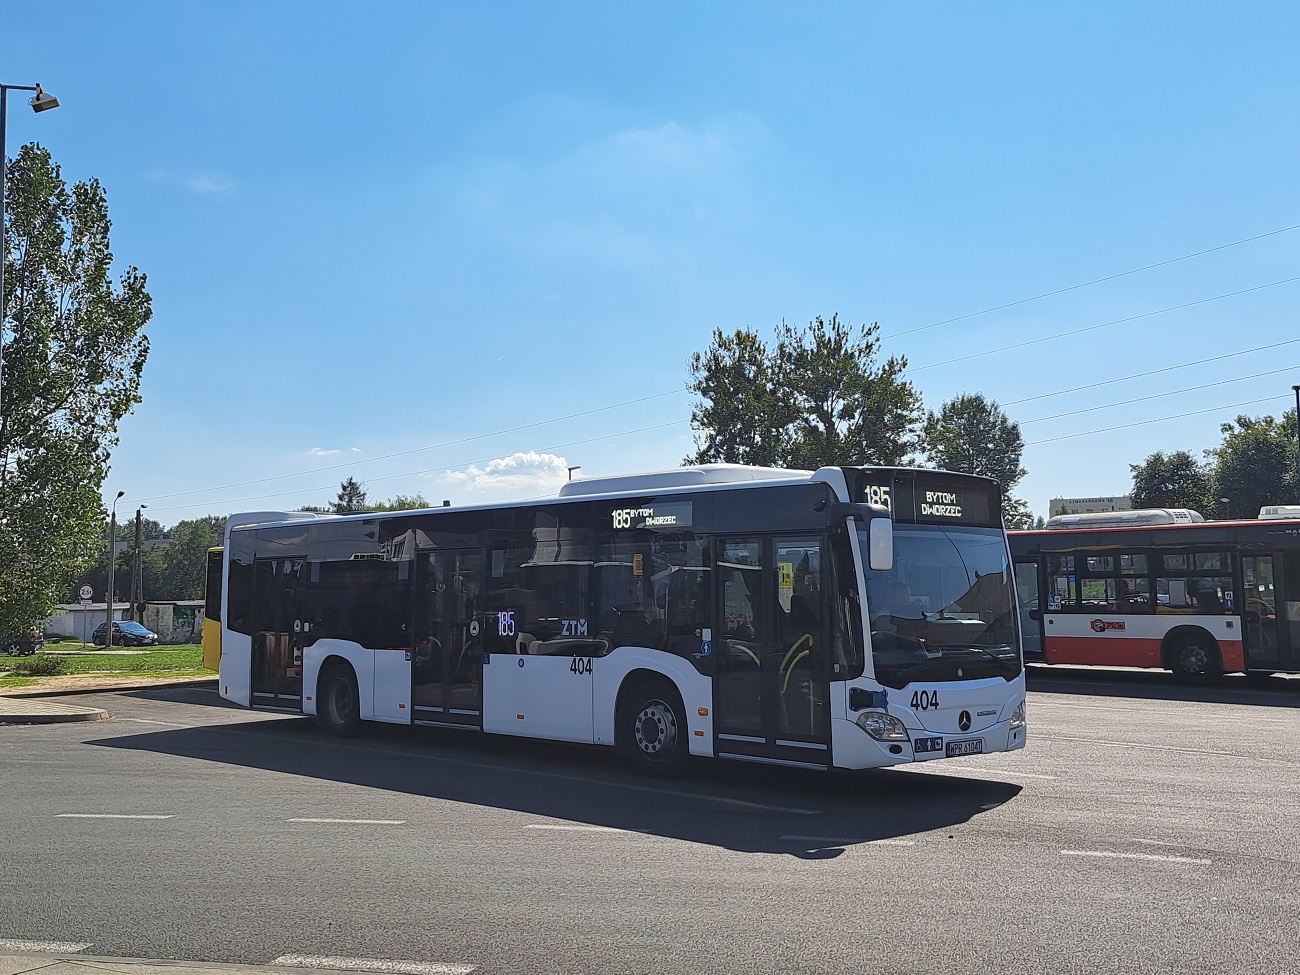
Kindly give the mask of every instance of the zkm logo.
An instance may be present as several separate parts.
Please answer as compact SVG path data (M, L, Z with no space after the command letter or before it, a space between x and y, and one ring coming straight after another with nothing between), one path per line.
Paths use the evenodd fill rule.
M1107 631L1124 631L1126 628L1124 621L1107 621L1099 619L1094 619L1090 624L1092 630L1098 633L1103 633Z

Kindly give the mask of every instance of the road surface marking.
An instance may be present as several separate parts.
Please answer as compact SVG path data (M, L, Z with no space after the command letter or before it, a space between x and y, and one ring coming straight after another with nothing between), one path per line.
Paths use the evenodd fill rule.
M126 717L116 719L119 721L141 723L168 727L192 729L198 727L194 725L145 719Z
M594 825L562 824L528 824L523 828L536 830L600 832L621 833L629 833L634 831L618 828Z
M824 810L779 806L658 787L637 785L617 781L551 772L493 761L472 761L419 752L422 760L474 769L483 772L501 772L533 776L617 789L685 799L691 799L764 811L808 815L820 815ZM375 747L355 742L335 741L334 746L345 750L369 752L391 759L396 753L391 749ZM235 735L262 738L269 737L266 732L232 728L228 726L213 726L209 729ZM267 713L252 712L260 719L266 719Z
M476 969L476 965L451 963L427 963L412 961L357 958L338 956L313 956L293 954L279 956L269 964L276 966L334 969L384 973L397 973L401 975L466 975Z
M1205 865L1209 865L1213 862L1208 859L1163 855L1106 851L1060 850L1061 855L1087 857L1108 858Z
M784 841L834 844L839 845L876 845L899 846L915 846L917 841L908 839L873 839L858 837L828 837L816 836L784 835L779 838Z
M951 765L941 759L925 762L885 767L891 770L925 773L959 773L958 778L961 773L970 773L983 778L994 778L999 776L1048 780L1056 780L1056 776L1034 773L1021 772L992 768L984 768Z
M374 825L404 825L408 821L369 819L318 818L290 818L285 822L298 823L343 824Z
M172 814L165 815L149 814L97 814L75 813L56 814L56 818L115 819L163 820L173 818Z
M46 941L33 941L0 939L0 950L20 952L63 954L78 953L90 947L92 943L77 943Z
M1060 741L1082 743L1112 747L1122 747L1137 748L1145 750L1161 750L1197 754L1233 757L1241 757L1232 752L1219 750L1201 749L1143 743L1060 736L1050 736L1036 735L1035 739L1041 741Z

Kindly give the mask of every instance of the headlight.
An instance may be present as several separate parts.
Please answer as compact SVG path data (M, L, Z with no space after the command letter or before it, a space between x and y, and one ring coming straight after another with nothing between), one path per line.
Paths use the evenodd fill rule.
M1020 728L1026 726L1026 703L1022 700L1015 708L1010 719L1010 728Z
M859 727L875 739L879 741L908 741L908 735L905 727L901 721L895 717L886 713L878 711L862 711L855 720Z

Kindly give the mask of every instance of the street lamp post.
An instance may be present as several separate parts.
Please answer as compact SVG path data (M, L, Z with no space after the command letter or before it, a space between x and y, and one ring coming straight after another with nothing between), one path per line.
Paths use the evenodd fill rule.
M7 108L7 94L9 90L32 91L36 93L29 102L34 112L40 113L59 106L58 99L41 89L39 84L34 86L6 85L0 84L0 238L3 238L3 230L5 223L5 186L7 174L7 159L5 145L5 139ZM3 362L4 328L7 306L5 302L3 255L5 250L4 241L0 239L0 420L3 420Z
M116 528L115 505L124 495L125 491L119 491L113 501L111 507L106 602L107 606L106 633L107 645L110 650L113 646L114 612L115 594L114 596L116 552L115 542Z
M142 569L141 551L142 547L142 510L148 507L147 503L142 503L137 509L135 521L135 542L131 594L132 618L139 622L143 623L143 611L139 608L143 600Z

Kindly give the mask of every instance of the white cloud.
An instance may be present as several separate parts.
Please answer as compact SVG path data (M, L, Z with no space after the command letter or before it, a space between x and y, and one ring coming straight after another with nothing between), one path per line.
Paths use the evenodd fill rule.
M345 451L341 449L333 448L323 448L318 446L314 446L307 452L309 456L316 457L332 457L344 455ZM361 448L353 447L347 450L346 453L357 454L362 452Z
M440 478L442 482L472 494L493 495L554 492L568 479L566 458L556 455L529 451L515 453L506 457L495 459L482 466L472 465L465 470L447 473Z
M197 194L222 198L229 197L234 193L236 186L232 180L222 175L207 173L195 173L188 175L179 174L162 169L156 169L146 173L144 178L150 182L162 182L182 186Z
M185 185L196 193L224 197L231 195L236 185L226 177L203 174L187 177L184 181Z

